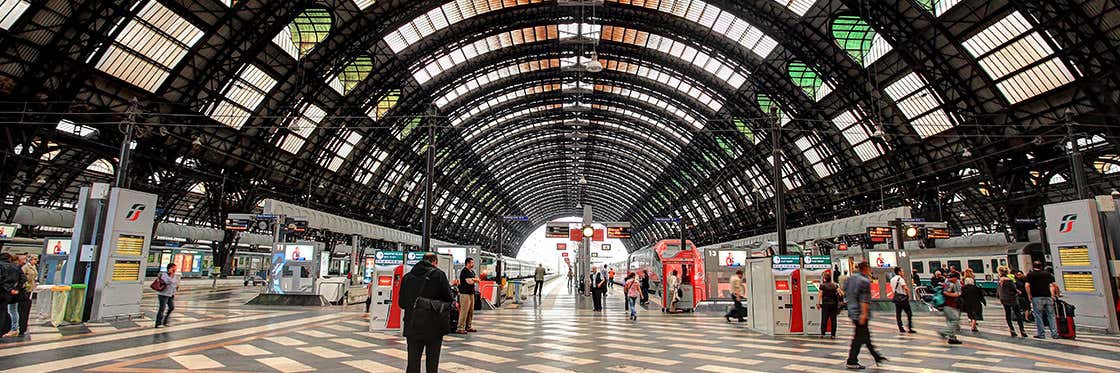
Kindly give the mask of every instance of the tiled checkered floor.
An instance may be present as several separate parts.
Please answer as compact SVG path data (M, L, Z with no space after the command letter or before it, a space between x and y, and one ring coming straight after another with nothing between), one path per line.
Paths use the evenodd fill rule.
M0 344L0 370L7 372L36 372L80 370L122 372L198 370L268 372L336 371L399 372L404 368L405 344L395 333L371 333L359 309L256 308L236 305L252 293L245 288L215 292L199 291L183 295L171 328L154 329L146 322L85 326L83 331L62 333L36 328L30 340ZM478 313L476 326L481 332L464 336L449 336L444 343L441 369L453 372L606 372L668 372L842 371L849 338L846 328L836 340L807 337L766 338L713 315L688 314L668 315L643 309L637 322L627 320L617 294L608 299L607 312L574 311L576 299L556 281L545 288L548 294L540 307L529 301L518 308ZM1085 335L1075 341L1011 339L991 320L980 335L964 334L964 346L947 346L932 332L943 324L934 315L918 318L918 335L899 335L884 314L873 323L873 337L891 364L870 370L917 372L927 368L942 371L1114 371L1120 364L1120 337Z

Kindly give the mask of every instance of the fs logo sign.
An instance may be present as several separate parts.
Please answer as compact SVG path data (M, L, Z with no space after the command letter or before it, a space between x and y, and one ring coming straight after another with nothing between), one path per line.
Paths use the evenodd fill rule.
M1078 215L1076 214L1067 214L1062 217L1059 225L1058 230L1061 233L1068 233L1072 231L1075 223L1077 221Z
M125 217L127 221L136 221L140 218L141 214L146 208L146 204L134 204L130 208Z

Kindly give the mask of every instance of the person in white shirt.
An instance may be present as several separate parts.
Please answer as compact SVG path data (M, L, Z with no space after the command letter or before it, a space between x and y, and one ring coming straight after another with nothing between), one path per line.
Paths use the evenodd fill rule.
M680 281L677 270L673 270L667 280L667 284L669 293L667 297L668 301L668 308L670 313L677 313L676 304L680 299L678 295L678 291L680 287Z
M896 319L897 324L900 333L917 333L913 330L912 311L910 303L910 288L903 274L902 268L896 266L893 270L894 274L890 282L894 295L892 299L895 307ZM907 328L905 328L901 318L904 311L907 318Z

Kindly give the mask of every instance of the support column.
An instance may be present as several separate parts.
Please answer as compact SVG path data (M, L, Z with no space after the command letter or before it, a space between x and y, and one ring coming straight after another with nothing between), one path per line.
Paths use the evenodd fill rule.
M786 217L785 204L785 189L783 179L783 171L784 161L781 146L781 125L778 116L777 108L771 108L770 112L772 128L771 134L772 140L773 172L773 187L775 191L775 215L776 221L777 243L780 255L787 255Z

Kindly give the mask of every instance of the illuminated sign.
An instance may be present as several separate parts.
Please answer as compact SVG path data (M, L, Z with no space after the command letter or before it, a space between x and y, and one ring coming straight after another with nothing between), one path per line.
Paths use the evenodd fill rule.
M808 270L812 270L831 269L831 256L804 256L804 268Z
M113 264L113 268L111 276L111 281L139 281L139 272L140 261L117 261Z
M378 286L381 287L388 287L392 286L392 276L378 276Z
M546 238L569 238L569 227L568 223L548 223L546 226Z
M868 227L867 230L869 238L871 243L885 243L888 239L892 238L892 227Z
M600 246L600 250L603 251L610 251L611 249L611 245L609 244L603 244Z
M558 251L562 251L567 249L567 247L566 243L558 243L556 244L556 248ZM565 254L566 257L566 251L564 254Z
M1065 290L1067 292L1072 292L1095 293L1096 291L1095 284L1092 272L1062 272L1062 276Z
M1092 265L1089 254L1089 250L1087 246L1082 245L1078 246L1058 246L1059 257L1061 265L1069 267L1074 266L1083 266L1087 267Z
M606 231L607 237L613 239L628 239L632 238L631 227L627 226L608 226Z
M292 232L303 232L307 230L309 226L308 220L304 218L287 218L285 221L285 225L288 230Z
M252 219L232 218L227 218L224 225L226 230L237 231L247 231L254 221Z
M46 244L45 254L50 255L69 255L71 248L71 242L70 238L49 238L45 240Z
M11 238L15 237L18 226L13 224L0 224L0 238Z
M950 232L948 228L926 227L926 239L950 239Z
M569 254L568 252L562 252L562 257L566 258L570 255Z
M798 269L801 267L801 263L802 259L801 256L795 255L777 255L772 257L772 269L786 270L791 269Z
M145 238L146 237L134 235L123 235L118 236L117 243L115 251L117 255L128 256L140 256L142 255Z
M775 281L775 289L778 291L790 291L790 289L789 282L784 280L777 280L779 281Z

